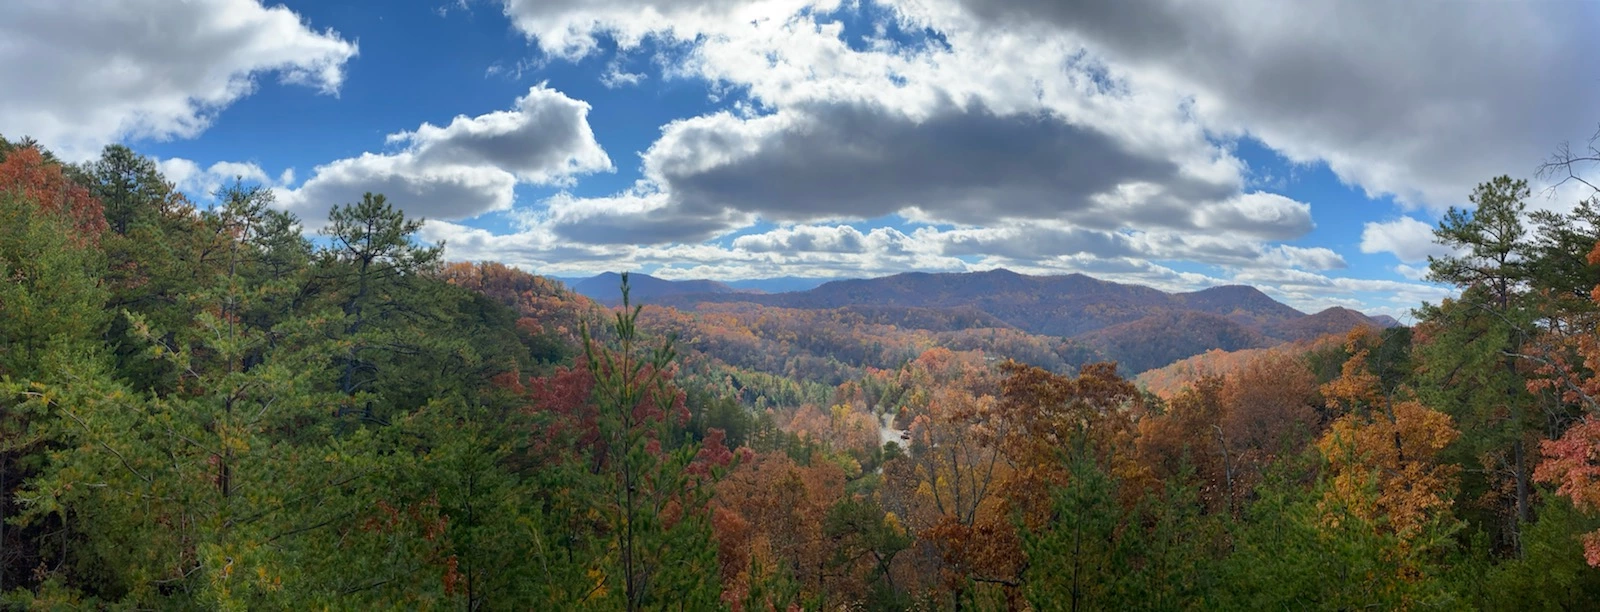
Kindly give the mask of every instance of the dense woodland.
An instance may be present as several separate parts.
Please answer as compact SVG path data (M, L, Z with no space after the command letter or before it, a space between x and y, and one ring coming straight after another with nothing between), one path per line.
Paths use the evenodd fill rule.
M1526 183L1497 177L1476 189L1473 211L1452 210L1435 232L1457 255L1431 261L1432 278L1459 287L1459 297L1420 308L1414 327L1355 326L1346 334L1268 349L1202 355L1137 383L1080 347L992 324L981 313L737 304L694 310L602 306L540 276L495 263L451 263L414 236L421 225L379 194L336 206L314 232L274 206L271 191L235 183L202 207L185 200L148 159L115 145L87 165L62 164L30 142L0 142L0 608L39 609L1189 609L1578 609L1600 598L1600 308L1600 209L1586 202L1566 214L1528 213Z
M641 276L640 295L680 312L771 314L774 308L796 311L770 320L787 321L794 317L832 316L842 325L822 327L802 323L808 332L798 344L781 334L770 334L771 324L751 330L757 338L775 342L782 358L877 362L902 353L895 338L903 328L942 334L934 342L956 350L984 350L994 356L1052 369L1071 368L1100 361L1115 361L1123 374L1138 374L1210 350L1236 351L1341 334L1356 326L1383 328L1399 324L1388 317L1372 317L1337 306L1309 315L1274 300L1254 287L1229 284L1186 293L1166 293L1150 287L1105 281L1082 275L1034 276L996 269L979 272L943 273L909 272L881 278L831 281L809 290L767 294L739 290L711 281L670 281ZM614 305L617 290L600 291L594 284L619 277L608 273L576 283L579 292ZM845 341L810 341L807 337L818 334L848 337Z

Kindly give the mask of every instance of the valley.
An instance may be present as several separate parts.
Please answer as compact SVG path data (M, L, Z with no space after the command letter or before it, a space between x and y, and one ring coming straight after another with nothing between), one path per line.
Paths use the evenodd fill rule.
M888 367L916 355L915 347L940 346L981 351L1062 372L1096 361L1115 361L1124 375L1134 376L1210 350L1236 351L1310 340L1360 327L1380 330L1399 324L1391 319L1370 317L1338 306L1313 314L1302 313L1249 286L1220 286L1189 293L1168 294L1152 288L1106 282L1082 275L1039 277L994 270L968 273L909 273L880 278L829 281L809 290L769 293L737 290L716 281L668 281L634 273L636 302L674 311L653 316L677 320L673 328L696 339L715 336L714 327L755 329L764 354L822 359L833 356L852 366ZM603 303L617 303L616 274L605 274L573 283L574 291ZM763 317L797 320L782 331L751 325ZM712 356L733 346L705 344ZM850 332L841 335L828 326L845 326ZM878 347L870 351L854 345L866 343ZM804 342L778 340L808 336Z

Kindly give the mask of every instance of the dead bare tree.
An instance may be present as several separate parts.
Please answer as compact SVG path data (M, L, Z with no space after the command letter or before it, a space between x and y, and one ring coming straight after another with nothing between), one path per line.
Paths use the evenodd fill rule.
M1553 194L1553 190L1570 182L1577 182L1589 188L1595 193L1600 194L1600 186L1583 177L1584 171L1600 165L1600 127L1589 137L1581 151L1574 150L1570 142L1563 142L1550 157L1540 164L1536 172L1537 178L1554 181L1546 190L1547 194Z

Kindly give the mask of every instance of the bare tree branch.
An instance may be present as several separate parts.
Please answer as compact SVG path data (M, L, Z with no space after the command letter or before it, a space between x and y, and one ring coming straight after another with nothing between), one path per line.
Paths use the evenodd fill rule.
M1596 193L1600 193L1600 187L1582 177L1580 170L1600 164L1600 128L1589 137L1583 153L1575 153L1568 142L1560 144L1552 155L1539 165L1535 175L1543 179L1555 179L1554 183L1544 191L1549 195L1553 195L1555 189L1570 182L1576 182L1588 187Z

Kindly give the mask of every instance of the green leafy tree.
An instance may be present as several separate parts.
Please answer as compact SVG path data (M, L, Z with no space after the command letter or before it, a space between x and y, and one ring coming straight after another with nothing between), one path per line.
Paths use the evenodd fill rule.
M1201 515L1202 504L1191 486L1175 484L1139 499L1130 506L1119 500L1116 480L1085 455L1066 457L1071 475L1066 484L1054 489L1051 521L1042 529L1025 534L1025 550L1029 560L1024 586L1029 602L1038 610L1156 609L1175 610L1203 607L1216 584L1216 567L1222 550L1218 517Z
M1600 240L1600 202L1591 197L1578 203L1565 214L1547 210L1533 211L1529 216L1535 227L1528 250L1529 259L1525 266L1529 278L1535 288L1547 290L1551 299L1562 299L1561 307L1580 307L1590 305L1590 295L1594 287L1600 284L1600 267L1588 261L1587 255Z
M1429 277L1432 281L1480 289L1494 306L1503 311L1509 309L1515 295L1526 280L1525 228L1523 221L1530 192L1525 180L1513 180L1506 176L1500 176L1478 186L1468 199L1476 207L1472 211L1451 207L1434 231L1436 242L1459 252L1459 254L1429 257Z
M174 197L174 188L162 177L154 160L138 154L125 145L114 144L106 146L99 158L84 167L84 171L91 180L94 194L103 203L110 231L120 235L127 235L141 224L158 222L161 205Z
M824 525L824 534L835 542L833 558L828 562L835 568L859 575L865 566L864 581L870 586L869 601L883 607L896 602L900 593L894 582L892 567L895 557L912 546L914 539L888 515L875 499L860 497L847 497L829 509Z
M1569 610L1585 608L1600 595L1600 573L1586 563L1581 535L1600 528L1600 519L1578 512L1567 499L1550 495L1541 507L1536 521L1522 527L1524 544L1522 556L1496 561L1487 546L1476 546L1471 555L1453 560L1459 568L1450 574L1464 599L1485 610Z
M1334 610L1373 609L1459 609L1463 603L1444 578L1446 554L1454 547L1454 525L1433 521L1405 544L1394 533L1377 527L1341 501L1329 502L1322 484L1307 490L1278 475L1260 489L1260 498L1246 513L1244 523L1234 526L1232 551L1221 566L1223 588L1217 590L1209 606L1219 609L1285 609Z

